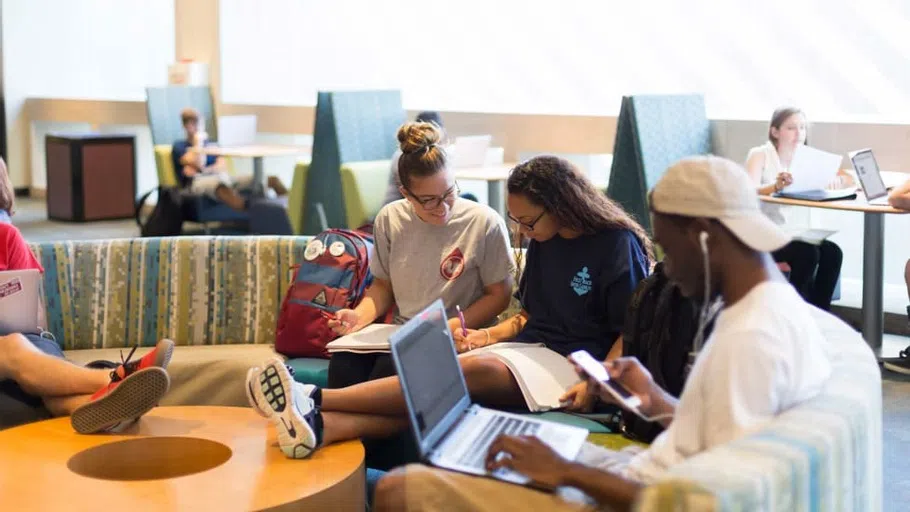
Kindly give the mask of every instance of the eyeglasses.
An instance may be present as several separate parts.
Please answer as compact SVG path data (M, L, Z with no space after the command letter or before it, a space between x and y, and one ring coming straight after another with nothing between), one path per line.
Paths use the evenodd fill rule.
M525 228L528 232L533 231L535 226L541 219L546 213L544 209L535 219L528 223L520 221L512 216L511 214L508 214L508 218L519 226Z
M422 207L425 211L430 211L438 209L443 203L451 200L459 194L460 190L457 183L442 196L436 196L424 199L416 196L411 190L405 187L405 189L411 197L415 199Z

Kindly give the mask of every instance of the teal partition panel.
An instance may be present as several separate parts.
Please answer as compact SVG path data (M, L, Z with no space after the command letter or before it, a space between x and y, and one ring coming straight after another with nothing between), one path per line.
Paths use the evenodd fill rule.
M187 107L196 108L205 120L209 140L217 140L217 124L215 118L215 108L210 88L206 86L170 86L166 87L150 87L146 89L147 95L146 102L149 126L151 131L153 144L170 144L185 137L180 115L181 110Z
M650 231L650 221L647 202L647 193L661 177L669 165L686 156L711 153L711 128L705 112L703 95L638 95L623 98L614 145L614 154L607 194L619 203Z
M402 106L400 91L346 91L342 92L319 92L317 98L312 157L307 179L304 218L304 233L315 234L322 230L322 216L329 227L346 227L346 218L339 169L342 163L348 162L390 159L396 147L396 132L407 116Z

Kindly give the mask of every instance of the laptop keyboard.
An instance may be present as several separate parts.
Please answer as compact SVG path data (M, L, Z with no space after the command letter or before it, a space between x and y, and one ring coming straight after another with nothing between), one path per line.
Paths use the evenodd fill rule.
M516 436L527 435L535 435L540 427L540 423L535 421L527 421L513 417L501 416L491 416L484 426L479 427L479 435L469 438L462 438L462 442L468 442L472 444L465 449L458 461L460 465L481 469L485 469L485 461L490 445L500 434Z

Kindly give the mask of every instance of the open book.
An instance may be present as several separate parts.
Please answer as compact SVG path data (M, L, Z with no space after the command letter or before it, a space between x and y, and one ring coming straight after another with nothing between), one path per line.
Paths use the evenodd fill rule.
M328 343L326 347L329 353L340 352L371 353L388 353L390 349L389 337L402 326L394 324L374 324L369 325L358 331L338 338Z
M535 344L512 342L502 342L470 351L459 355L460 358L486 353L499 359L511 372L518 383L530 411L535 412L561 408L559 399L567 389L580 381L572 365L565 357L547 348L542 344ZM372 324L359 331L341 337L327 344L327 349L330 353L339 352L370 353L389 353L389 337L401 326L386 324Z
M502 342L461 354L459 357L465 357L483 353L487 353L497 358L511 371L519 386L530 412L538 412L561 408L560 397L572 386L580 380L567 358L541 344L535 344L511 342Z

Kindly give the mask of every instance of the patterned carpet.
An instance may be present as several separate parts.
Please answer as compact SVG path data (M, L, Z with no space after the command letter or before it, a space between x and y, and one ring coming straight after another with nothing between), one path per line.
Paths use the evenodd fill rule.
M885 511L906 510L910 501L910 376L904 376L885 371L883 375L883 438L884 507ZM108 221L88 223L74 223L54 222L47 219L43 200L25 199L18 202L18 212L13 221L28 240L33 242L63 239L95 239L133 237L139 234L134 220ZM886 334L882 354L893 355L910 344L910 338Z

